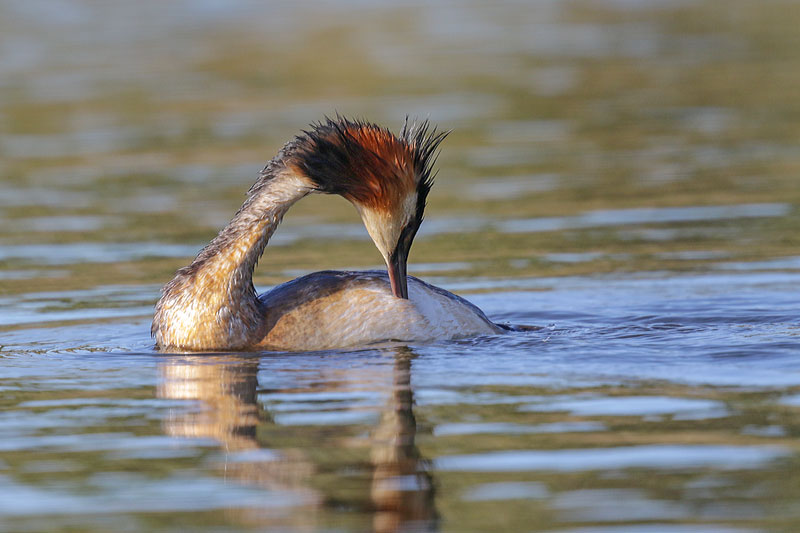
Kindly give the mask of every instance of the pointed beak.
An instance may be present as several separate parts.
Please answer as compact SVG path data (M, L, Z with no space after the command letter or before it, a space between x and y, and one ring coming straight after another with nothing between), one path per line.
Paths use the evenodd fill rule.
M394 296L399 298L408 299L407 272L407 265L408 251L398 248L391 255L387 265L392 291Z

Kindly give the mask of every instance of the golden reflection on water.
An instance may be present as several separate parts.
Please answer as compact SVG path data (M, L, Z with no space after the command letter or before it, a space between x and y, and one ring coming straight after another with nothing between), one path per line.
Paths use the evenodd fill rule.
M157 397L165 399L193 400L201 403L200 409L173 412L162 424L166 435L191 438L211 438L218 441L224 454L222 467L225 479L274 491L288 491L304 504L292 513L272 513L255 509L240 514L239 518L247 522L268 522L272 525L290 525L295 528L309 529L313 524L312 518L321 501L320 495L306 485L315 468L300 450L282 450L280 457L267 456L262 460L235 460L236 454L260 449L256 435L259 423L271 423L267 414L260 410L257 401L257 383L258 359L244 356L183 356L166 360L159 365L160 380L157 389ZM229 461L229 455L234 455L234 460Z
M411 383L411 364L413 353L409 348L397 348L393 373L393 387L381 412L380 422L371 435L371 456L373 471L371 490L371 500L375 506L374 531L387 532L402 530L405 523L433 523L437 517L434 505L434 488L433 481L415 444L416 422L413 410L414 399Z
M164 432L170 436L216 439L225 454L224 479L276 491L289 491L304 503L290 513L272 513L257 509L238 514L246 522L275 525L276 517L281 525L313 529L316 516L335 498L316 487L314 478L320 469L310 454L299 447L283 447L259 459L257 451L263 448L258 435L280 432L280 427L257 401L259 359L246 356L211 356L199 355L170 358L159 364L160 378L156 396L163 399L193 400L201 402L201 408L177 411L163 422ZM411 364L414 354L407 347L393 349L392 385L380 410L379 420L367 439L347 438L336 444L357 449L368 447L368 471L363 497L372 513L372 530L383 533L404 530L409 526L428 528L435 524L437 515L434 503L434 484L426 464L415 443L416 422L413 410L414 398L411 383ZM314 388L315 392L345 390L370 379L356 371L346 373L346 381L325 379L326 389Z
M161 377L157 392L159 398L202 401L205 407L197 412L181 412L164 421L165 432L171 436L192 437L209 437L220 441L226 450L235 451L257 448L255 433L258 417L256 394L258 360L232 357L223 359L214 358L212 365L206 356L186 356L176 360L171 359L159 366Z

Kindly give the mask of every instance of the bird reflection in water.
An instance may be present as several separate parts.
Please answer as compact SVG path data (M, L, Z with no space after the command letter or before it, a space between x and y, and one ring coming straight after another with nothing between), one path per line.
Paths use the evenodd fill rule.
M236 510L235 519L253 524L314 530L326 512L335 509L341 513L342 499L330 484L330 466L321 464L319 450L321 446L367 449L369 460L347 465L338 465L337 471L360 469L368 462L370 471L364 473L357 498L344 506L371 514L371 529L380 532L436 529L437 521L434 500L434 486L426 464L415 444L416 430L411 382L411 365L414 353L406 348L392 348L381 352L380 356L392 355L393 359L391 392L380 409L380 418L367 440L347 437L344 430L340 439L330 437L330 426L313 426L307 434L298 433L296 426L280 426L257 399L259 358L245 355L207 356L176 356L160 362L161 379L157 392L160 398L202 401L200 409L175 411L163 422L165 432L172 436L216 439L224 451L224 475L226 479L294 496L299 505L281 509L275 508ZM325 374L332 369L318 369L323 374L315 383L325 383L327 388L314 387L316 393L361 389L364 383L374 380L374 366L370 369L348 369L344 376L336 370L335 379L326 379ZM272 447L271 442L291 442L293 446ZM300 390L282 389L281 393L304 392Z
M371 499L375 507L373 530L381 532L391 532L405 529L411 525L416 530L434 529L436 521L436 514L434 504L434 486L426 462L421 457L415 443L416 431L416 422L413 410L413 390L411 384L411 362L414 356L409 348L401 347L394 350L393 387L387 403L382 410L380 422L372 434L371 457L373 472Z

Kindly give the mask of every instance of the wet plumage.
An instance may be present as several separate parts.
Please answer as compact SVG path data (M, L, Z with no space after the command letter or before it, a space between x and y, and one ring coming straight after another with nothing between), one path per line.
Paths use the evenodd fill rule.
M432 168L438 147L445 135L423 123L419 125L406 124L399 136L369 123L339 119L320 122L285 145L263 169L245 201L227 226L203 249L189 266L182 268L164 288L156 309L151 330L158 346L164 349L197 350L234 350L264 348L307 350L353 346L390 340L417 341L500 332L478 309L463 299L413 278L406 279L407 254L423 218L426 198L432 182ZM387 265L388 272L321 272L299 278L258 297L252 282L253 269L284 215L295 202L312 193L339 194L354 204Z

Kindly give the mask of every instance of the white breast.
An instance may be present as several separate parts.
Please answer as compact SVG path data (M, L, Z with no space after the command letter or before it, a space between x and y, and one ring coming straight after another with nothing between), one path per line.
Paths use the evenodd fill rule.
M408 277L409 300L426 325L425 337L429 339L442 339L473 336L496 333L502 331L487 318L480 309L462 298L444 290L425 283L416 278Z
M315 273L285 284L262 296L261 300L267 307L267 317L271 327L262 344L271 347L295 350L312 350L358 346L387 341L431 341L498 333L504 331L489 320L479 309L462 298L413 277L408 278L409 300L393 297L386 272L331 272Z

